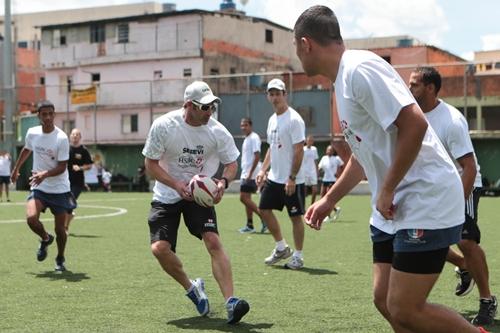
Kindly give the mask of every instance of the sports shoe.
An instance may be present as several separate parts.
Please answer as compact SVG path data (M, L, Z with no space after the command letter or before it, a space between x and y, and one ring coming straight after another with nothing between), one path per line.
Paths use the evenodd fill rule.
M292 256L288 263L285 264L284 267L290 269L297 270L302 268L304 264L303 261L303 259L297 256Z
M471 320L472 324L477 326L482 325L489 325L493 324L497 311L497 305L498 305L496 297L492 295L490 299L480 299L480 306L478 314Z
M59 256L55 258L56 263L55 270L57 272L62 272L66 271L65 262L65 258L63 257L59 257Z
M265 233L269 230L268 229L267 225L263 223L261 228L260 231L261 234Z
M249 305L245 300L236 298L237 297L232 297L227 300L226 304L226 308L228 313L228 318L227 323L229 324L233 324L238 323L245 314L249 312L250 307Z
M198 278L192 281L192 287L190 291L185 294L195 305L200 315L203 316L207 315L209 311L209 302L206 293L205 294L204 279Z
M336 221L339 217L341 212L341 208L340 207L336 207L335 211L334 209L334 214L332 218L332 221Z
M284 250L280 251L278 251L275 247L269 257L265 258L265 264L270 265L274 264L281 260L289 258L292 254L292 253L291 249L287 246Z
M46 259L47 255L47 250L48 246L52 244L54 240L54 236L53 236L50 234L48 234L49 239L46 241L41 240L40 243L39 248L37 252L37 260L39 261L43 261Z
M248 227L250 226L246 226L240 229L239 230L240 233L254 233L255 231L255 229L253 228Z
M459 279L459 281L456 287L455 291L455 295L461 297L465 296L471 292L475 284L475 283L470 273L466 270L462 270L458 267L455 267L455 271L457 279Z

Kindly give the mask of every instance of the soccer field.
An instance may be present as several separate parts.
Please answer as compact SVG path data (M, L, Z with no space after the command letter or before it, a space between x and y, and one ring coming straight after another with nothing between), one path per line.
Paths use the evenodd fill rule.
M236 231L245 224L244 210L237 196L228 194L217 207L219 230L232 262L236 296L246 298L252 308L241 324L233 326L225 324L226 314L221 294L211 274L209 258L200 241L189 235L185 227L180 228L177 251L190 278L204 277L211 306L209 318L200 318L182 288L163 272L150 252L148 227L146 222L151 193L83 193L79 200L78 219L74 220L67 246L66 260L68 271L62 274L53 272L56 245L50 246L47 260L39 264L35 257L39 239L25 225L24 192L13 192L13 203L0 203L0 332L249 332L392 332L371 303L371 244L368 233L369 201L368 196L350 196L339 203L343 212L338 222L328 224L319 232L307 228L304 251L306 267L299 271L286 270L279 266L265 266L263 261L275 245L270 234L242 235ZM480 222L483 234L482 244L488 256L492 292L500 297L500 224L498 218L499 198L482 198L480 205ZM447 265L429 299L456 309L468 319L478 310L477 289L464 298L454 297L455 279L452 265ZM279 217L285 238L292 245L291 225L285 214L281 213ZM46 213L42 218L49 230L53 230L52 216ZM500 332L500 321L496 320L495 325L488 328L490 332Z

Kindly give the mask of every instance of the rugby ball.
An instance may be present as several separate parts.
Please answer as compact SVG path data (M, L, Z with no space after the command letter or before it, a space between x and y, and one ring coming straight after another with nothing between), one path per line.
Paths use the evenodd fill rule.
M191 191L194 201L199 205L205 207L210 207L214 206L214 202L217 192L217 186L215 182L209 177L204 175L196 175L192 177L189 183L189 187Z

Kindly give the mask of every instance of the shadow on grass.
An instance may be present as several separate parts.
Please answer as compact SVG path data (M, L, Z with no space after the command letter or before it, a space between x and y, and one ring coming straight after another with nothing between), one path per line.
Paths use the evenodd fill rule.
M91 278L89 277L88 277L86 273L75 273L69 270L64 272L47 271L40 273L27 273L33 275L37 278L43 278L48 279L52 281L65 280L68 282L79 282L83 280L87 280Z
M338 272L325 269L306 267L304 267L298 270L293 270L299 273L307 273L311 275L338 275ZM270 266L274 268L275 269L277 269L292 270L283 265L281 266Z
M103 236L93 235L89 235L79 234L69 233L68 235L69 237L82 238L100 238Z
M166 324L175 326L180 329L201 330L215 330L223 332L231 332L254 333L263 333L260 330L272 328L273 324L266 323L252 324L244 322L244 321L234 325L227 324L225 319L217 318L201 317L198 316L194 317L186 318L170 321Z

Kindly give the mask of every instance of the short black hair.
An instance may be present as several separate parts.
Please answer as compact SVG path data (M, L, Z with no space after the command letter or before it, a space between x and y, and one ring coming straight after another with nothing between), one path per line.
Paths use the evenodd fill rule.
M416 68L415 72L420 73L421 73L422 77L422 82L426 85L432 84L435 86L436 94L439 92L441 87L442 81L440 73L434 67L426 66L422 66L417 68Z
M309 8L300 15L295 24L294 29L295 38L299 39L303 37L308 37L314 40L321 45L324 46L328 45L333 42L341 42L343 41L340 30L338 19L332 10L325 6L317 5Z
M37 103L37 112L41 112L39 111L43 108L53 108L51 109L55 111L55 108L53 103L48 100L44 100Z
M251 126L253 126L252 121L250 117L243 117L241 120L241 122L246 122Z

